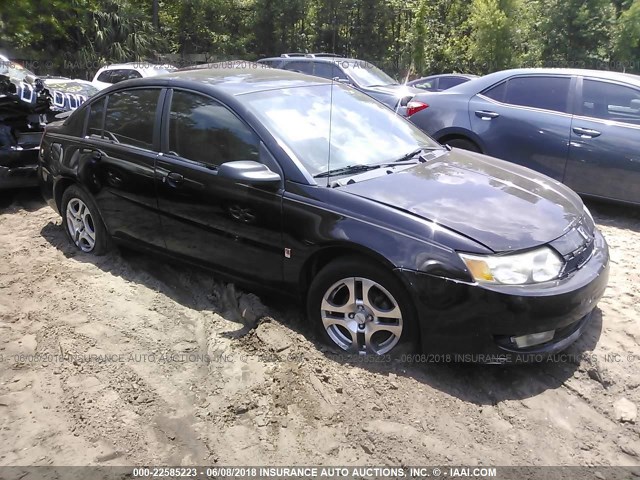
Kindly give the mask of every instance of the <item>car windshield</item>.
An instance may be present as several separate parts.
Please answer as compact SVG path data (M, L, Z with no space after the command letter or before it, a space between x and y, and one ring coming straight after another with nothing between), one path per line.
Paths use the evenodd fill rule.
M344 85L334 84L257 92L243 95L250 110L262 121L272 134L288 147L311 175L315 175L355 165L371 165L387 162L393 162L404 156L421 148L432 148L440 146L419 129L387 107L368 96Z
M368 62L362 61L345 60L343 61L337 61L336 64L342 68L344 72L348 75L359 85L363 87L367 87L383 85L393 85L397 84L397 81L374 65Z

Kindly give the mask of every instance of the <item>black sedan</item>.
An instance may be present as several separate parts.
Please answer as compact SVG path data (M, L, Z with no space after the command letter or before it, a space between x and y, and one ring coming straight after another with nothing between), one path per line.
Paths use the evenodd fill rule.
M113 241L165 254L185 262L209 267L240 283L290 293L306 302L308 318L333 346L353 353L398 354L400 345L419 344L428 352L500 354L504 353L549 354L565 348L583 332L608 280L608 247L580 198L566 186L533 171L472 152L443 148L407 121L365 94L328 80L275 69L189 70L119 83L95 96L65 120L48 125L41 148L39 176L46 199L62 214L63 226L71 241L84 252L103 255Z

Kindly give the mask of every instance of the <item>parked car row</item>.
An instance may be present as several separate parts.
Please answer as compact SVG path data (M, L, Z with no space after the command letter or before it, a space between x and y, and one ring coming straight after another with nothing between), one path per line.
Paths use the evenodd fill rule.
M130 63L109 65L99 69L92 82L56 76L38 76L18 63L0 55L0 189L29 187L38 185L36 173L38 149L45 125L58 115L75 110L88 98L107 86L129 79L142 78L163 74L175 70L173 66L134 62Z
M569 346L585 331L608 282L609 260L607 245L579 196L557 180L518 165L438 143L402 116L363 92L371 86L354 75L348 83L272 68L235 68L231 69L199 68L121 82L97 93L65 119L48 124L39 154L39 177L45 198L60 214L68 239L84 252L103 255L114 242L169 256L185 263L209 267L242 284L289 293L305 302L308 318L334 348L358 354L394 355L419 345L427 352L487 354L485 362L552 354ZM319 56L304 58L313 71L327 62ZM402 97L393 93L392 107L396 108ZM289 55L285 66L301 59ZM410 118L430 112L430 105Z
M413 97L415 113L409 117L412 122L441 143L483 153L531 168L564 183L580 194L617 201L640 204L640 76L606 71L546 69L516 69L494 73L462 84L440 93L424 93Z
M408 102L421 90L401 84L371 63L361 60L350 58L345 58L331 54L299 54L291 53L276 57L261 59L256 62L268 66L334 80L351 86L362 92L367 94L400 113L406 116Z

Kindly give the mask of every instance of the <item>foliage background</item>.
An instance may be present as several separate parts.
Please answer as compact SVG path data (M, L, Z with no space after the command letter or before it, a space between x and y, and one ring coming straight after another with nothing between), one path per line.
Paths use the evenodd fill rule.
M11 0L2 0L0 11L0 51L23 61L38 74L62 74L88 78L104 63L126 61L158 61L173 53L173 63L192 63L194 53L209 61L237 58L252 60L285 52L331 52L370 61L399 77L455 71L482 74L514 66L544 66L606 69L640 73L640 0L189 0Z

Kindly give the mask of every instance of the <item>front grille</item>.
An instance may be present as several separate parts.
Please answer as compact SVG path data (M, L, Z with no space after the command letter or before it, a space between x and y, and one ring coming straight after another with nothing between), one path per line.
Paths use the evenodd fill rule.
M594 249L594 241L593 236L589 242L579 248L575 251L568 255L564 257L566 264L564 270L564 274L569 274L579 269L590 259Z
M551 242L551 246L561 254L565 262L565 266L563 270L563 276L568 275L582 267L591 257L593 253L595 244L595 226L589 217L585 215L571 230L557 240Z

